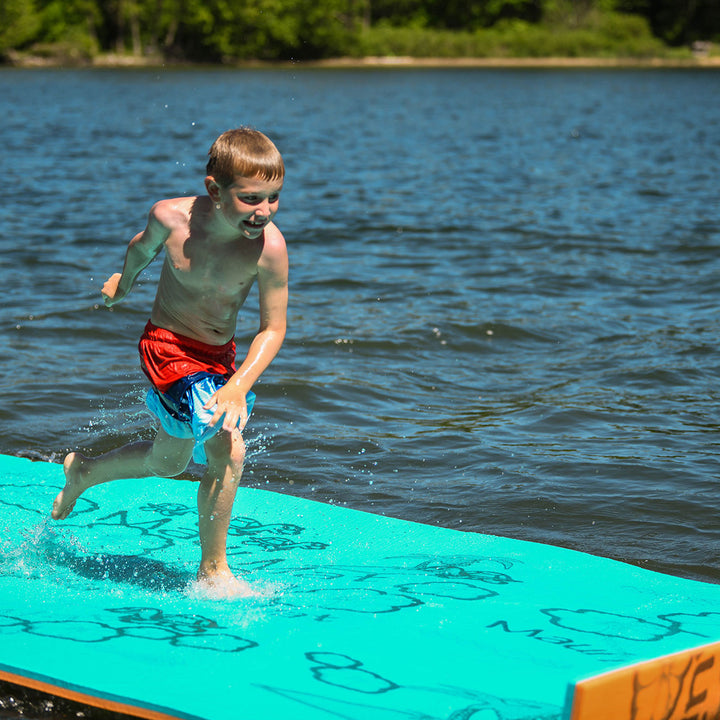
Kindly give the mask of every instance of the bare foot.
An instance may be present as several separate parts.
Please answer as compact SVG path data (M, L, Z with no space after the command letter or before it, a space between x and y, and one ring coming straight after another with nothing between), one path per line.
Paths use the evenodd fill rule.
M204 595L213 599L224 599L244 597L250 597L256 594L248 583L234 576L229 569L225 572L216 572L208 573L198 572L197 590Z
M64 469L66 480L66 484L59 494L55 498L51 515L53 519L58 520L65 519L71 512L78 498L87 487L83 479L83 475L82 471L84 462L88 459L78 453L71 453L64 459Z

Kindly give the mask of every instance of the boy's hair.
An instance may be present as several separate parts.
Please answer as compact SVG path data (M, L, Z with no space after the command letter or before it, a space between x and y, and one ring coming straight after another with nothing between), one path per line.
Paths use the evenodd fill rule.
M283 180L285 172L284 163L278 150L269 138L259 131L246 127L226 131L219 136L210 149L206 171L208 176L213 176L216 182L224 187L230 185L236 176L252 178L256 177L266 181Z

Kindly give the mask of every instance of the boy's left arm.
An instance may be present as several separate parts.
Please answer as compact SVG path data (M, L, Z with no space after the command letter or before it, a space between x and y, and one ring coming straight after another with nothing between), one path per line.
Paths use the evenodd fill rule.
M259 262L257 279L259 295L260 325L259 330L251 343L244 361L227 383L214 394L205 407L209 410L217 403L211 424L217 423L224 414L223 429L230 432L238 426L242 429L247 421L246 395L280 350L286 333L288 295L288 257L284 239L277 228L273 227L272 232L266 232L266 246Z

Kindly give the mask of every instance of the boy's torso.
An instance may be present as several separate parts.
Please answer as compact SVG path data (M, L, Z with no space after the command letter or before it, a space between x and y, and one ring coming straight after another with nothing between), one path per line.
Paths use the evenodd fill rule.
M255 240L239 237L229 240L212 237L211 209L207 198L183 198L173 201L178 212L165 244L165 256L151 318L154 324L180 334L214 345L224 344L234 336L238 311L245 301L255 279L264 244L264 235Z

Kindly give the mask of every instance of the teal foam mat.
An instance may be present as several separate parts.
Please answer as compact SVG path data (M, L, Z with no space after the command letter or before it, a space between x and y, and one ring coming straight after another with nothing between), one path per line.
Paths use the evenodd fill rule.
M117 705L141 717L197 718L411 720L554 720L570 716L565 693L577 681L615 668L720 640L720 586L679 579L574 551L534 543L425 526L259 490L240 489L228 540L231 569L251 583L258 596L230 601L205 599L192 588L199 557L196 524L196 483L162 479L124 480L90 489L65 522L48 519L53 498L64 483L62 466L0 455L0 677L39 686L101 706Z

